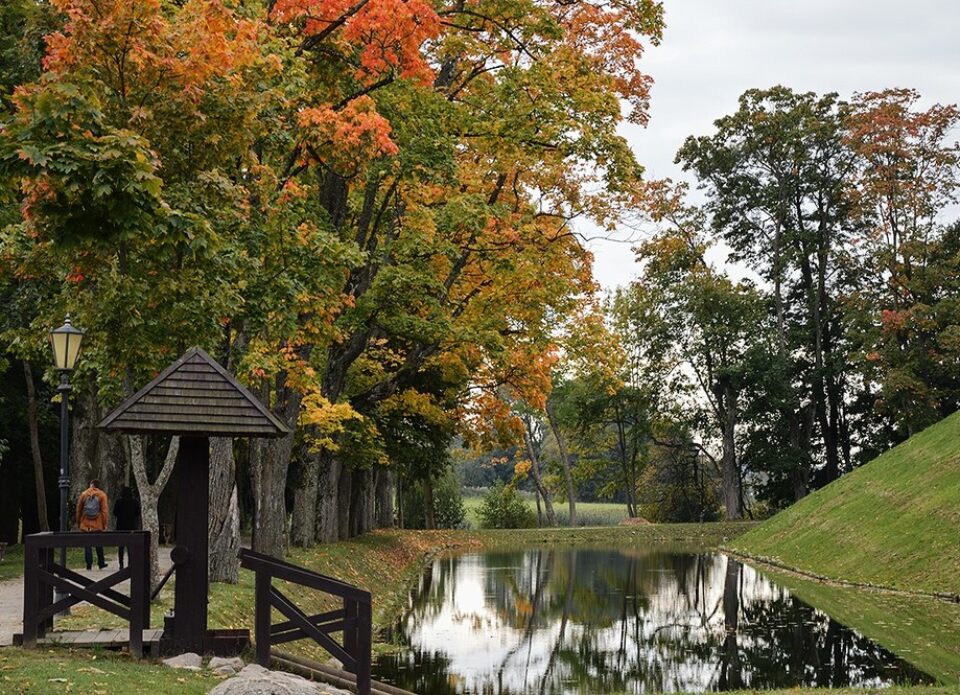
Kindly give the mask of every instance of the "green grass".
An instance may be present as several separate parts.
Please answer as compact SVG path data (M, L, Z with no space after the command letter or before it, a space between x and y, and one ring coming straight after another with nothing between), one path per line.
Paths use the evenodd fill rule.
M12 579L22 576L23 572L23 561L24 553L22 545L5 548L3 561L0 564L0 581Z
M916 592L960 594L960 412L927 429L873 461L807 497L730 544L731 549L826 578Z
M119 695L139 693L176 693L180 695L198 695L206 693L222 679L208 671L191 672L167 667L151 662L137 662L126 655L96 650L45 649L33 651L16 648L2 648L0 652L0 693L7 695L21 694L54 695L61 693L83 693L91 695Z
M803 579L794 574L766 568L762 571L799 598L831 616L835 620L854 629L945 684L960 685L960 605L924 596L911 596L846 587L839 587Z
M577 502L578 526L616 526L627 517L626 505L622 503L594 502ZM482 501L482 496L468 496L463 498L466 515L466 520L471 529L480 529L478 511ZM569 516L568 505L564 502L554 502L554 510L559 524L565 526L568 522ZM531 509L536 513L536 505L535 500L526 498L524 500Z
M0 565L0 581L4 581L21 577L23 573L24 549L23 544L5 548L4 558ZM71 567L80 567L84 564L83 553L83 549L78 548L68 550L68 562ZM106 549L106 554L110 556L110 549ZM114 547L113 551L115 555L116 550Z

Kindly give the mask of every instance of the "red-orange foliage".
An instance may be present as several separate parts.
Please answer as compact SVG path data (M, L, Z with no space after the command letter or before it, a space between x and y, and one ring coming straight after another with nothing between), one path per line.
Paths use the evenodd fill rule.
M431 5L423 0L278 0L273 9L272 18L277 23L301 23L306 40L321 40L329 36L344 51L357 53L354 77L364 85L372 85L385 75L393 73L402 78L415 78L429 83L434 73L420 52L425 41L436 37L439 31L439 18Z
M203 85L213 76L225 76L251 62L257 56L256 43L259 24L240 18L220 0L188 0L172 19L165 15L160 0L53 0L53 4L67 17L63 30L47 36L48 52L43 64L48 73L61 74L73 69L92 68L98 77L113 88L120 99L142 101L150 92L174 84L188 97L199 98Z

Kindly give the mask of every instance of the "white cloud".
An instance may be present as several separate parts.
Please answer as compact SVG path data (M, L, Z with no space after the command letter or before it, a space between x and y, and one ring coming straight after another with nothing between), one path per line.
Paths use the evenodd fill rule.
M743 90L782 84L799 91L837 92L846 97L855 92L895 87L917 88L927 104L960 102L960 41L956 41L960 18L960 0L805 0L664 0L667 26L662 46L649 48L643 58L644 69L655 78L648 129L625 125L623 131L651 177L684 178L680 168L672 163L676 152L687 135L709 134L715 119L734 110ZM609 288L628 282L635 272L629 244L595 240L590 246L596 257L595 272L602 285Z

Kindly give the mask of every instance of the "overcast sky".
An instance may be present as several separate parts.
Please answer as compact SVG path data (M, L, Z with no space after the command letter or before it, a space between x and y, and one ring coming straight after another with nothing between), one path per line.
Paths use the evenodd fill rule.
M913 87L923 95L925 103L957 103L960 99L960 0L767 0L664 0L667 24L662 46L649 48L642 59L644 70L654 78L649 127L626 126L623 131L650 177L679 179L685 177L672 160L686 136L712 133L712 121L735 110L738 96L747 89L782 84L798 91L837 92L846 97L857 91L869 91L892 87ZM592 241L596 277L606 289L628 282L636 274L629 242Z

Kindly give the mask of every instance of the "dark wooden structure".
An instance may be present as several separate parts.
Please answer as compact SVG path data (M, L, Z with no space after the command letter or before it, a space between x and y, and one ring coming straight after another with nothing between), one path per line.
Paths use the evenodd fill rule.
M272 661L271 646L304 639L311 639L340 661L348 672L353 675L358 695L371 695L372 606L370 593L352 585L251 550L243 549L240 554L242 567L255 572L256 607L255 612L255 638L257 662L268 669ZM341 599L343 608L308 616L273 584L274 579L280 580L321 591ZM271 609L275 609L287 619L283 622L271 624ZM342 633L342 645L333 639L332 633Z
M180 436L180 442L176 466L177 487L175 547L172 553L176 569L174 614L166 622L160 649L162 653L194 652L227 654L242 651L250 639L245 631L207 630L208 575L209 457L209 437L279 437L289 433L289 429L217 362L201 349L192 348L139 391L122 403L99 423L100 428L112 432Z
M199 348L193 348L103 419L98 426L110 432L180 436L176 468L177 477L175 545L171 553L176 579L174 611L166 620L159 641L160 654L184 652L238 654L250 644L248 630L209 630L207 625L208 577L209 437L277 437L289 434L288 428L214 360ZM268 668L272 662L304 669L296 657L272 652L271 646L307 638L313 640L342 662L347 670L334 675L361 694L408 695L402 691L379 684L371 691L372 612L370 592L255 551L241 550L241 566L256 573L255 631L257 660ZM149 534L142 532L39 534L27 538L23 645L33 647L42 639L56 611L83 600L125 617L130 623L130 651L139 656L143 649L143 631L149 627ZM53 548L124 544L131 549L131 566L99 581L90 580L54 563ZM307 615L273 584L274 579L329 593L342 601L342 607L319 615ZM112 587L130 578L130 596L123 596ZM68 592L68 598L53 604L52 593L55 586ZM276 609L286 620L271 625L271 610ZM105 631L113 645L121 631ZM341 633L342 644L331 635ZM318 674L328 666L312 670Z
M141 531L115 531L110 532L62 533L43 533L27 536L25 540L23 630L20 640L25 648L34 648L53 626L53 616L78 603L85 601L122 618L129 623L128 639L130 652L138 657L143 655L144 631L150 628L149 595L150 578L149 547L149 533ZM126 548L129 556L128 566L104 577L93 580L55 562L55 550L89 546L113 546ZM129 579L129 594L124 594L117 590L117 585ZM54 602L54 589L59 589L65 597Z

